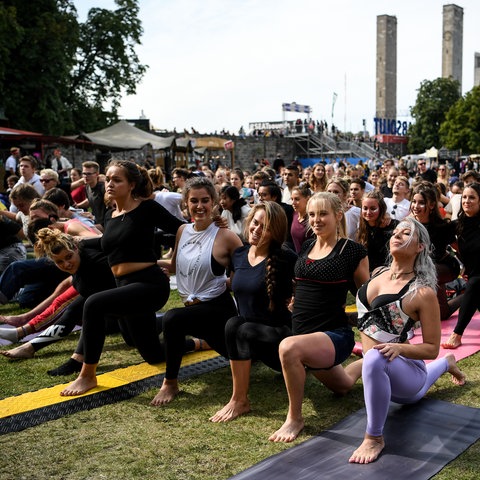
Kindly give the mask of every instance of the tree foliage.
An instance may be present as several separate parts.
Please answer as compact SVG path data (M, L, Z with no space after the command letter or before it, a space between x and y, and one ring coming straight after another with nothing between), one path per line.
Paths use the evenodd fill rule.
M409 143L408 147L410 152L422 152L433 146L440 148L441 144L439 130L446 117L448 110L458 101L461 96L459 92L460 88L458 81L445 78L438 78L432 81L425 80L421 83L416 100L415 104L411 109L411 114L414 120L409 130Z
M455 103L447 113L445 122L440 126L440 136L446 148L451 149L460 149L466 153L475 153L480 152L480 86L475 87L462 98Z
M3 107L12 127L59 135L98 129L117 119L120 100L123 94L133 94L147 67L141 64L135 50L143 32L139 16L138 0L115 0L118 8L113 11L97 8L90 9L86 22L80 24L73 0L36 0L32 3L21 0L5 0L0 7L0 53L5 60L0 67L0 107Z
M115 0L119 8L114 11L96 8L90 9L86 23L80 25L79 42L76 53L77 62L72 72L70 86L71 104L84 123L88 121L86 117L91 116L93 120L105 124L105 107L108 103L110 118L116 118L121 97L124 93L129 94L134 94L137 86L146 71L147 67L141 64L135 50L136 45L140 44L143 31L140 20L138 19L139 7L136 0Z
M68 1L42 0L27 3L20 0L5 0L4 4L12 13L18 26L18 41L7 47L8 52L5 58L5 75L0 87L6 114L14 128L43 131L55 134L63 133L62 125L70 119L65 102L68 90L68 77L73 64L74 50L71 46L75 41L75 13ZM9 36L8 26L6 31L1 31L0 36Z
M6 72L10 64L9 60L10 50L18 45L22 34L22 30L16 19L16 11L14 7L6 5L5 3L0 3L0 59L3 59L0 62L0 99L4 96L1 87L4 81Z

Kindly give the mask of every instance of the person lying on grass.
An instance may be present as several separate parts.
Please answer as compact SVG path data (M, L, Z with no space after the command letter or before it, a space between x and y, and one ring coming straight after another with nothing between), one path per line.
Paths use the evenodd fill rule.
M69 282L70 286L65 290L43 311L23 326L17 327L17 331L23 329L25 335L44 329L50 325L40 336L14 349L0 352L4 356L12 359L23 358L32 358L36 351L64 338L70 333L77 324L81 325L83 306L87 298L91 295L106 289L115 287L115 282L105 255L101 252L87 248L74 237L50 226L46 228L41 228L29 232L32 239L36 239L34 246L36 257L48 257L61 270L71 275ZM79 372L80 368L69 370L69 373ZM35 220L37 226L43 225L43 221ZM18 341L18 336L11 341Z

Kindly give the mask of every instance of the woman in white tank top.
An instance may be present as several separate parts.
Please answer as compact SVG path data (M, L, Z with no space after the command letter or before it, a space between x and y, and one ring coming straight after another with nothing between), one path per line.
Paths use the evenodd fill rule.
M230 263L233 252L243 244L238 236L226 228L219 228L214 224L213 213L217 197L215 188L211 181L204 177L196 177L187 181L183 193L185 203L194 222L180 227L177 234L175 249L170 261L160 260L160 265L176 273L178 291L186 307L171 309L163 316L163 329L165 345L166 373L162 387L151 404L159 407L171 402L179 392L177 377L183 353L183 347L186 335L202 338L215 350L226 357L227 353L225 341L225 324L230 317L236 315L236 308L232 297L227 287L227 278L226 271Z

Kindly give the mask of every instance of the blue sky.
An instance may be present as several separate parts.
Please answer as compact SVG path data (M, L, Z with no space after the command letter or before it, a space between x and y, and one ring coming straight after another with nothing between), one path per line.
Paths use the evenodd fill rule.
M283 120L281 103L292 102L312 106L314 119L324 119L331 123L333 92L337 93L333 121L339 128L356 132L362 130L362 119L367 119L367 128L372 132L375 113L376 50L376 21L378 14L397 16L397 110L399 120L408 120L409 107L414 104L421 81L441 77L442 8L448 1L430 0L406 0L394 2L371 0L288 0L140 0L140 15L144 30L142 45L137 49L141 62L147 64L149 68L135 95L123 98L120 113L123 118L136 118L143 112L156 129L181 129L193 127L204 133L224 129L234 131L253 122ZM474 51L480 52L480 1L465 0L455 3L464 9L463 70L463 94L473 87ZM84 21L90 7L115 8L114 0L75 0L80 20ZM286 120L294 120L297 115L287 112Z

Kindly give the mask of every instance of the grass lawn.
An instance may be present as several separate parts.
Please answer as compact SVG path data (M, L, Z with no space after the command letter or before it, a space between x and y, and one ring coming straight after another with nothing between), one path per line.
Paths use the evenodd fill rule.
M363 395L361 382L345 397L336 397L310 377L307 381L304 408L306 428L296 441L288 445L268 442L268 436L284 422L287 406L287 398L282 376L257 363L253 368L250 393L252 413L227 424L213 424L207 419L229 400L231 392L230 370L226 368L185 381L182 385L182 394L171 404L161 409L148 405L157 390L151 390L129 400L74 414L19 432L0 436L0 477L4 480L63 479L67 480L128 479L225 479L270 456L308 439L363 406ZM10 361L0 357L0 399L70 381L76 377L49 377L45 372L66 360L74 349L79 334L72 334L69 338L39 352L36 358L23 361ZM480 408L480 353L459 362L469 382L463 387L455 387L446 374L429 392L428 397ZM480 442L478 442L433 478L437 480L477 480L480 469ZM141 362L141 358L135 350L126 347L119 336L111 336L107 340L98 373ZM0 306L0 315L18 311L14 305ZM167 307L180 305L178 295L174 291Z

